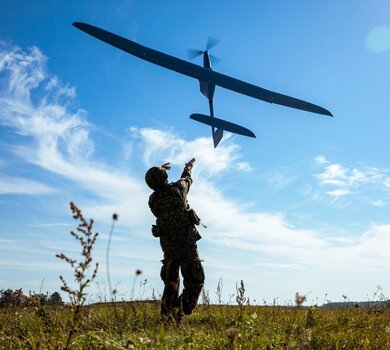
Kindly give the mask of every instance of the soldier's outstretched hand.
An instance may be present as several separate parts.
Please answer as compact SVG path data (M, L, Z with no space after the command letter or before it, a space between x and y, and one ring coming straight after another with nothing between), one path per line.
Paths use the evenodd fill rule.
M187 167L191 167L192 168L195 161L195 158L192 158L192 159L184 165Z

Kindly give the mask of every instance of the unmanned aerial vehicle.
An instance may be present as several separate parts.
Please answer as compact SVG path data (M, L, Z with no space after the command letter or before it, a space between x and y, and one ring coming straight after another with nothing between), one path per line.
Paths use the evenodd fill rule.
M209 105L210 115L198 114L192 114L190 118L197 121L211 126L214 145L216 148L222 138L224 130L233 133L255 138L255 133L244 127L225 120L220 119L214 116L213 99L215 87L218 86L264 101L323 115L333 116L328 110L314 104L292 97L268 90L217 72L212 70L211 61L209 51L212 45L208 45L205 51L194 51L195 55L203 55L203 67L161 52L147 47L105 30L85 23L75 22L74 26L90 35L126 52L137 57L168 69L188 76L197 79L200 84L200 92L208 99Z

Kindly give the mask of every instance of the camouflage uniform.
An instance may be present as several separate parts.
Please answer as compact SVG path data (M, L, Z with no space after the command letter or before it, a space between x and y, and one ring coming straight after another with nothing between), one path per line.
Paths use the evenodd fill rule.
M156 189L149 199L149 206L156 219L156 225L153 225L153 235L160 238L160 244L164 254L163 265L161 271L161 277L165 285L161 306L161 312L162 316L168 319L175 317L179 322L183 314L190 314L196 305L204 283L204 271L198 254L196 241L201 238L194 224L193 210L190 210L187 200L187 195L192 182L191 173L192 163L188 163L184 169L179 181L172 183L165 183ZM179 289L180 283L179 268L183 277L184 288L182 293L179 297Z

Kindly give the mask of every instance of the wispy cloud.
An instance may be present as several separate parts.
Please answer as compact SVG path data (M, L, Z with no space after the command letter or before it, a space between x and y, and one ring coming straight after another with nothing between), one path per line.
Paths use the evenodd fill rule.
M291 174L291 169L280 169L266 170L265 173L265 177L267 182L273 186L280 189L285 187L289 185L294 179L294 175Z
M126 172L93 159L94 143L90 135L91 126L86 117L86 112L74 102L75 88L63 83L55 76L48 74L46 67L46 58L39 49L34 47L26 51L16 47L1 50L0 56L0 75L2 91L0 99L0 123L22 137L19 142L12 146L15 155L26 162L36 165L69 180L100 200L89 203L88 213L98 219L107 218L107 213L119 212L123 223L141 228L151 219L146 200L140 203L139 198L148 198L149 191L142 178L131 176ZM233 160L237 159L239 147L230 141L228 135L217 150L210 152L211 138L203 138L187 141L171 130L159 130L148 128L130 128L131 140L126 148L128 150L135 148L139 149L146 167L168 160L173 164L183 164L194 156L198 159L198 165L194 173L203 176L211 176L230 168ZM49 186L31 181L27 183L33 192L50 192ZM16 191L17 180L7 183L4 189ZM242 162L242 170L249 170L251 165ZM127 156L138 156L128 151ZM26 192L28 186L23 186Z
M8 177L2 177L0 174L0 194L15 194L38 195L47 194L51 193L56 192L56 189L39 182L27 179L15 177L10 178Z
M281 269L294 269L299 268L299 265L295 264L280 263L266 262L261 262L257 263L254 263L255 266L259 266L263 267Z
M335 189L337 190L328 191L327 194L332 197L338 198L346 195L351 193L351 191L344 189Z
M321 185L325 185L329 184L337 186L343 186L347 185L347 176L346 174L347 170L342 167L342 166L338 164L334 164L326 167L324 172L318 175L319 180Z
M0 99L0 123L23 137L20 142L13 146L14 154L27 163L31 163L71 181L102 200L91 206L91 214L101 217L119 209L127 210L129 203L134 208L132 217L128 218L127 222L134 221L139 217L144 217L145 207L137 205L136 198L145 197L147 192L143 183L114 168L98 162L93 161L94 143L90 136L90 125L86 118L85 112L74 103L75 89L67 85L62 84L57 77L50 75L46 70L46 58L38 48L31 48L27 52L15 47L0 52L0 73L2 92ZM30 185L34 184L35 191L50 190L47 186L31 182Z
M315 158L315 162L322 167L322 172L317 175L319 185L327 189L326 194L334 199L343 197L348 195L352 195L364 188L369 186L373 186L380 190L386 190L390 185L389 169L382 169L374 167L365 167L361 165L358 167L349 168L337 163L332 163L323 156L319 156ZM371 201L372 204L377 203L382 203L377 201ZM389 194L387 190L384 194L385 195Z
M175 165L182 165L193 157L199 160L195 171L207 176L211 176L223 171L228 170L232 165L232 161L238 159L238 154L239 146L231 142L229 135L224 139L221 146L211 151L212 143L210 138L203 137L188 141L174 132L170 130L165 131L147 128L131 128L132 142L141 142L140 147L143 151L143 160L146 166L151 166L162 162L169 161ZM249 169L250 165L244 163L245 170Z
M240 170L244 171L249 172L253 171L253 169L249 163L247 162L238 162L237 165L237 169Z
M120 212L121 222L125 228L135 228L140 232L149 232L153 219L147 206L147 199L150 192L144 183L143 176L137 176L94 159L95 147L86 113L74 103L75 89L61 82L46 71L46 59L37 47L26 51L16 48L0 51L0 75L2 92L0 96L0 124L9 128L21 137L21 142L14 146L14 154L24 161L68 180L91 195L91 200L86 203L89 215L102 220L114 212ZM127 156L143 159L137 166L145 168L167 161L180 167L195 155L198 161L194 169L195 182L190 194L190 202L209 226L203 238L211 244L225 245L241 251L252 252L289 261L292 266L308 265L326 268L351 270L389 268L390 255L389 250L390 225L373 225L365 232L356 234L356 238L342 245L333 234L325 236L310 228L294 228L281 212L261 212L247 204L227 197L222 191L215 178L232 170L241 162L241 171L249 171L251 165L240 159L239 148L229 137L214 151L209 138L186 139L172 130L158 130L151 128L131 128ZM358 185L381 180L385 187L388 179L385 173L373 168L363 170L346 168L339 164L332 164L322 156L316 162L324 168L317 178L321 186L325 186L329 196L344 197ZM278 260L279 267L286 265Z
M383 207L387 205L387 202L386 202L382 200L377 200L373 201L370 203L374 206L379 207Z
M63 223L57 222L59 223L48 223L32 224L29 226L34 227L42 228L47 227L72 227L72 225L68 223Z
M330 162L326 159L326 157L322 155L319 155L315 157L315 162L318 164L326 164Z
M366 232L356 235L356 239L350 241L342 240L339 236L329 235L325 236L311 229L301 229L295 228L286 220L285 216L279 213L266 213L253 210L245 203L237 202L226 197L218 187L213 184L212 179L200 175L191 190L190 202L197 210L199 215L209 225L203 238L218 245L222 244L245 251L256 252L269 256L282 257L297 265L316 266L326 268L347 270L366 269L382 266L388 266L387 259L390 255L383 246L377 245L371 249L375 249L378 259L369 260L363 252L366 246L371 245L373 240L380 240L386 245L387 235L377 235L379 226L374 225ZM155 162L154 156L163 159L169 159L169 148L162 152L164 148L161 144L160 153L151 152L149 148L157 149L155 141L149 143L145 137L143 146L146 154L151 155L144 161ZM360 172L356 171L349 173L339 169L335 173L349 178L352 183L361 180ZM182 150L178 148L175 153L175 159L188 159L186 152L189 143L181 138ZM342 196L348 194L342 189L338 189L339 193L334 191L333 196ZM227 161L231 163L235 157L234 155ZM164 135L165 139L169 139L169 135ZM387 230L390 226L380 229ZM229 168L228 163L224 168Z

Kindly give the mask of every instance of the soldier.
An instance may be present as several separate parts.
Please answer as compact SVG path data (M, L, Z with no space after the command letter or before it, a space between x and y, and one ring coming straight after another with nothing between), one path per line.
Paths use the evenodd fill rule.
M167 170L171 170L168 162L159 167L153 167L148 170L145 176L145 180L148 186L154 191L149 198L149 206L156 219L156 225L152 226L152 235L160 238L160 244L164 254L163 265L161 271L161 277L165 285L161 303L161 314L164 320L169 322L173 319L179 324L182 316L191 314L196 305L204 283L204 271L198 254L196 241L202 238L195 226L200 224L200 220L193 209L188 206L187 195L192 182L191 171L196 158L186 163L180 179L176 182L168 183ZM179 289L180 283L179 268L183 277L184 290L179 297Z

